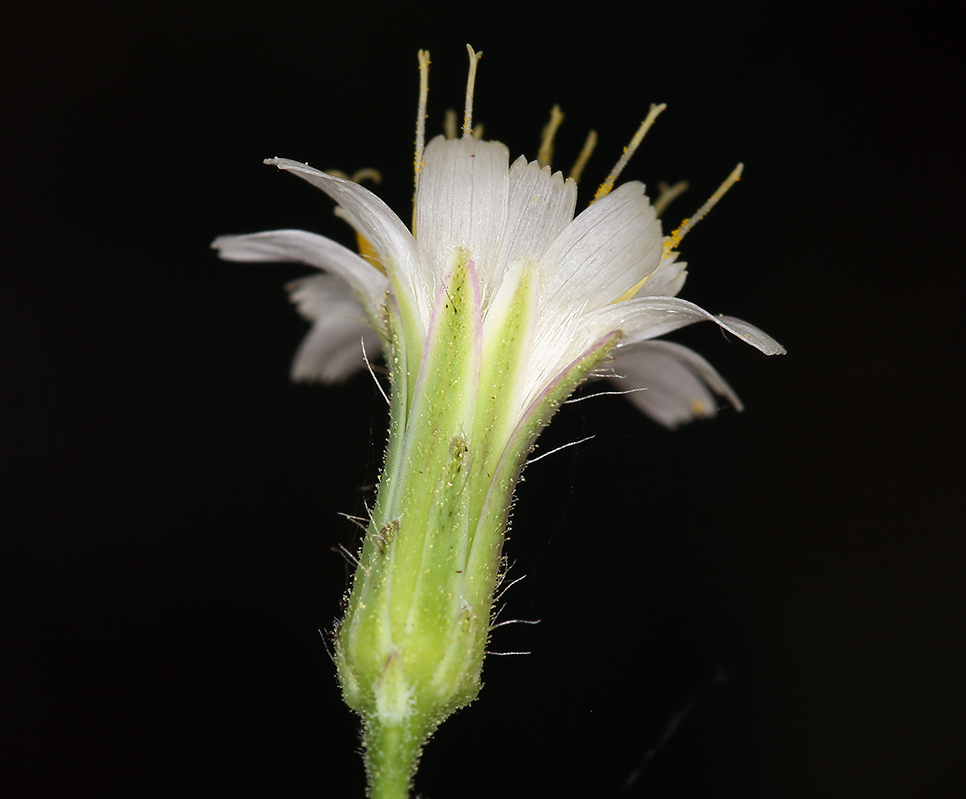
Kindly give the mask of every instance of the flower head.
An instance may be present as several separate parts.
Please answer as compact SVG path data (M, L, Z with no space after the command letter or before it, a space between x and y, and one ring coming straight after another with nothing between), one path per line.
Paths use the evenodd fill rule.
M478 56L472 49L462 136L436 137L423 146L429 55L420 52L421 88L417 128L415 206L412 231L377 196L355 182L284 158L267 161L324 190L359 237L360 253L315 234L290 229L216 239L213 245L224 259L243 261L299 261L324 271L293 283L290 296L314 325L295 358L293 377L337 382L362 366L365 355L382 348L391 376L391 430L386 462L346 613L335 644L345 699L365 719L370 780L402 780L382 752L408 746L409 765L436 724L478 692L494 588L500 578L503 537L514 487L532 443L563 400L606 362L623 387L643 410L668 427L714 411L713 392L739 403L731 389L703 358L683 346L652 339L696 321L710 320L769 355L784 351L773 339L744 321L713 315L677 296L687 276L676 250L681 239L740 174L740 167L696 216L666 237L642 184L632 180L614 188L619 174L663 106L655 106L590 206L575 216L577 183L548 167L554 125L550 125L538 161L510 160L506 146L474 136L471 105Z
M769 355L784 352L780 345L758 329L734 318L713 315L677 296L686 279L686 264L678 260L677 243L707 209L666 238L642 184L632 180L612 189L617 175L663 106L653 107L636 140L590 206L575 217L577 182L521 156L510 165L507 146L472 136L472 75L462 137L436 137L421 149L426 83L420 108L414 224L412 232L376 195L354 182L284 158L267 161L312 183L338 202L339 212L368 247L364 257L326 238L302 231L282 230L244 236L220 237L213 245L224 259L244 261L298 261L320 268L328 274L297 281L290 286L292 299L314 326L300 348L291 370L295 380L339 381L364 365L360 336L370 357L387 344L384 315L387 299L399 307L409 343L425 339L441 291L456 259L463 258L472 266L478 295L481 335L506 312L520 280L531 280L537 298L530 328L526 372L514 391L516 408L521 411L575 358L608 332L621 334L613 350L612 378L641 409L666 426L716 412L712 392L723 395L740 409L736 395L708 362L687 348L652 339L694 322L710 320Z

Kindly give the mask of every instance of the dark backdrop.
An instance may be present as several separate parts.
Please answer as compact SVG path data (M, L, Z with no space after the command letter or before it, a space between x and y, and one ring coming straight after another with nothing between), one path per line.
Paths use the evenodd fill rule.
M593 434L595 439L532 466L521 486L507 553L525 579L508 594L506 614L543 623L501 631L494 646L533 654L488 660L481 699L445 724L427 752L417 786L426 797L953 797L963 742L963 568L960 353L963 106L952 22L927 6L894 3L640 4L598 3L578 10L520 4L411 5L387 13L365 3L41 3L4 16L2 52L4 453L8 458L3 592L4 734L0 780L5 796L363 796L354 720L343 707L321 635L338 613L348 569L333 547L357 545L354 528L336 512L361 513L382 457L385 409L367 374L336 388L290 386L287 364L304 330L281 287L305 268L220 263L207 246L217 234L296 226L349 240L324 195L260 163L275 154L333 169L381 168L381 195L405 217L410 199L417 48L432 50L431 126L463 98L466 41L483 51L475 110L490 136L533 156L550 105L560 103L568 116L558 142L562 166L594 126L601 141L586 182L602 179L652 101L670 104L624 176L649 183L690 179L693 189L670 209L672 221L696 208L740 159L746 177L683 245L692 270L685 297L758 324L789 347L787 357L767 359L702 324L673 336L709 356L744 398L748 410L667 433L613 396L565 408L546 435L545 448ZM677 720L676 731L635 782L632 776Z

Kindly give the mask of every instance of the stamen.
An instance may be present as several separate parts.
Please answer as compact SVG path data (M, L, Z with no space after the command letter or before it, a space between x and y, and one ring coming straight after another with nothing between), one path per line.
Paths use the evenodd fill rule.
M376 168L364 168L354 172L350 178L350 180L356 183L360 183L364 180L370 180L377 185L381 184L382 180L382 175Z
M474 126L472 133L474 139L478 141L482 140L483 136L484 127L483 123L479 123Z
M472 123L473 101L477 64L482 55L482 52L476 52L468 43L466 47L469 55L470 63L468 75L463 125L462 132L464 136L468 136L472 134Z
M540 146L538 152L537 160L538 164L541 168L551 164L554 149L553 142L557 131L564 118L564 114L560 110L559 105L554 105L551 110L549 122L542 129Z
M582 173L597 143L597 134L595 130L590 130L580 153L569 173L569 177L576 182L579 182Z
M679 227L666 237L664 243L664 257L668 256L672 251L676 249L683 238L717 203L732 186L740 179L744 165L740 162L728 177L698 210L693 217L684 219Z
M325 174L351 181L356 183L360 183L364 180L371 180L377 185L381 183L382 179L381 173L376 168L364 168L354 172L351 176L342 170L336 169L331 169L325 170Z
M629 144L625 149L623 154L605 181L597 190L592 202L600 199L610 193L617 179L642 141L645 135L660 113L667 108L665 104L656 105L652 104L648 114Z
M425 125L428 94L428 79L430 60L429 50L419 50L418 54L420 78L420 86L416 127L415 160L414 166L415 174L415 182L417 186L419 177L423 164L423 157L425 142Z
M671 186L664 182L657 183L658 195L653 204L657 216L660 217L670 203L688 189L689 185L687 181L680 181Z
M451 140L456 138L456 113L454 109L448 108L445 113L443 126L444 130L444 135L447 140Z

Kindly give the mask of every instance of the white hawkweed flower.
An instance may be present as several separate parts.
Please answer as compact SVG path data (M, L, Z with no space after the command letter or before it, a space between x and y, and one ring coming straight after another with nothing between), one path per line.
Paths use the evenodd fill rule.
M547 166L559 112L555 111L537 162L519 158L511 164L506 146L473 136L472 103L478 54L471 51L462 135L424 141L429 57L420 52L421 87L417 126L415 211L412 231L374 194L350 180L284 158L267 161L324 190L359 236L360 255L323 236L293 229L218 238L213 245L225 259L240 261L297 261L322 269L323 274L295 282L290 295L313 325L294 362L293 378L339 381L360 367L367 353L384 352L391 379L391 430L378 495L336 642L336 658L346 702L363 717L370 790L376 799L407 796L420 749L442 719L477 696L495 588L500 578L504 534L515 485L534 440L564 399L606 362L625 388L646 389L628 395L647 413L667 427L715 411L712 391L738 405L737 397L708 362L684 346L652 339L695 321L710 320L769 355L784 352L777 342L744 321L711 314L677 296L687 275L675 247L740 174L740 166L698 214L667 237L639 181L614 187L617 177L663 106L655 106L590 206L575 217L577 183Z

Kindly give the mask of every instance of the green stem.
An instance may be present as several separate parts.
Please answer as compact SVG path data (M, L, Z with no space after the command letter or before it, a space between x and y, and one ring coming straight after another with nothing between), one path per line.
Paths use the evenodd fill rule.
M431 726L417 717L409 716L405 719L388 723L375 717L368 719L365 724L365 750L370 799L409 799L413 780L422 748L431 733Z

